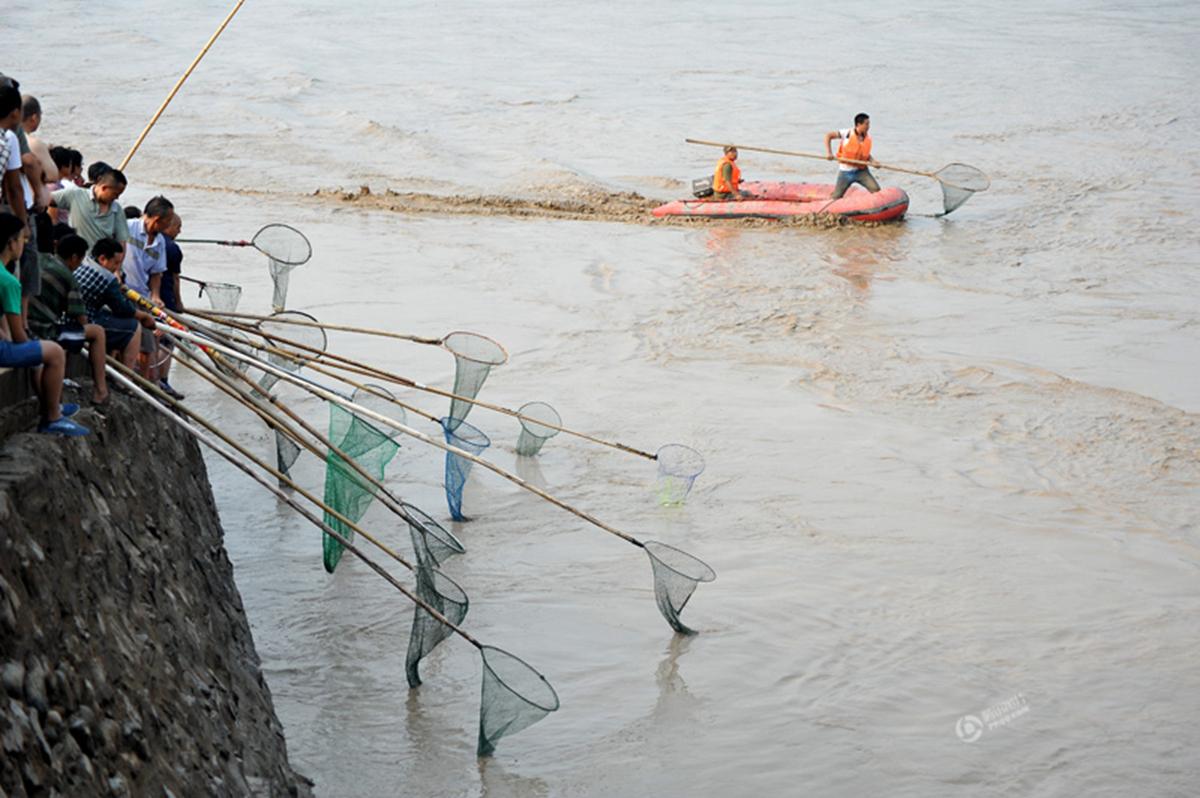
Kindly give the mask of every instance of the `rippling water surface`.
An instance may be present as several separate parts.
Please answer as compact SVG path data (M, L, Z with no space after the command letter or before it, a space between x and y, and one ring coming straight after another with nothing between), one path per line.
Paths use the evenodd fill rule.
M704 451L709 466L684 508L656 507L651 463L560 436L533 462L515 458L516 423L477 409L470 418L496 441L489 458L634 535L682 545L718 570L684 612L699 636L675 639L655 610L649 564L642 553L486 473L473 474L465 505L477 521L452 527L469 549L446 569L471 595L470 632L535 664L559 690L563 708L477 764L473 749L481 665L472 648L452 639L425 664L426 685L409 693L402 670L411 609L358 561L324 575L318 536L287 509L216 459L209 462L232 556L294 762L327 795L1191 795L1200 781L1200 672L1196 669L1200 397L1197 237L1200 155L1193 145L1200 14L1193 3L913 3L865 8L793 3L327 3L251 1L192 78L129 168L134 204L166 186L193 236L246 236L268 221L292 222L312 239L316 257L293 274L290 304L326 320L431 335L471 328L503 341L513 358L493 373L482 397L510 406L549 400L570 425L648 449L679 441ZM935 182L880 172L913 195L911 219L872 229L665 227L512 218L408 216L306 198L317 187L555 196L584 189L672 196L710 167L714 153L682 144L687 135L811 151L860 109L871 113L877 158L926 169L964 160L990 173L993 187L944 220ZM44 101L47 138L116 162L226 9L208 1L173 8L124 2L10 8L4 26L28 42L68 14L93 40L64 63L62 47L21 51L9 70ZM330 348L448 387L453 363L440 349L333 334ZM439 453L406 440L387 477L401 495L444 520ZM245 285L242 309L266 309L271 287L260 257L187 249L190 274ZM256 450L274 451L266 431L181 372L176 384ZM742 153L747 177L828 180L828 164ZM406 550L407 534L376 506L366 523ZM322 406L286 387L280 396L324 424ZM964 744L962 716L991 720L1004 721ZM322 464L302 457L295 473L311 487L322 485ZM445 402L405 393L411 402L441 414Z

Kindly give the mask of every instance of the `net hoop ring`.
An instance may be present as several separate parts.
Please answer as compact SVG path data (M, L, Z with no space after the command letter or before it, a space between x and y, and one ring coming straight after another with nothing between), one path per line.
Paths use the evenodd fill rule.
M553 687L543 675L522 659L502 649L488 645L480 645L479 648L484 668L491 673L492 677L515 696L530 706L547 713L558 710L561 704L558 696ZM537 676L539 687L546 691L545 702L541 703L516 690L499 674L488 660L489 653L499 655L518 664L533 674Z
M414 517L424 533L429 535L459 554L465 553L466 549L464 544L452 533L418 507L406 502L400 502L401 508Z
M255 326L259 335L276 347L286 351L301 362L294 364L297 369L325 352L328 342L325 330L320 327L285 325L289 331L294 328L302 330L311 330L319 332L321 337L320 345L312 347L320 352L319 353L297 348L291 343L277 339L269 332L263 329L263 324L269 324L274 318L282 316L301 317L305 320L319 325L319 320L310 314L302 311L294 310L284 310L273 312L270 318L258 322ZM276 330L275 335L288 339L295 340L293 335L284 335ZM308 342L298 341L307 344Z
M935 173L939 180L944 184L963 191L968 191L974 193L986 191L990 188L991 181L989 176L981 170L973 166L959 162L955 162L945 165ZM984 183L982 187L969 186L963 185L954 181L940 176L942 172L950 169L954 167L960 167L978 174L983 179Z
M643 547L649 555L659 564L671 571L690 580L702 583L714 582L716 576L715 570L698 558L680 549L658 541L647 540L643 542ZM657 555L661 551L669 551L672 555L698 565L702 575L698 576L682 570L673 563Z
M518 420L523 430L536 437L545 440L554 437L561 431L554 427L562 427L562 420L560 415L550 404L540 401L531 401L521 406L517 411L518 416L522 416ZM539 414L543 417L544 421L538 419Z
M251 239L251 244L271 260L287 266L294 267L307 263L312 258L312 247L306 236L297 229L289 225L280 223L270 223L260 228ZM266 231L285 230L297 236L299 241L303 242L305 255L299 259L292 257L283 260L258 244L260 238Z
M491 440L483 431L463 420L456 420L448 416L438 420L444 432L447 442L465 449L478 448L482 451L491 446ZM450 442L450 437L461 442L461 444Z
M655 454L655 459L659 464L660 473L694 479L702 474L706 467L706 463L699 451L685 445L672 443L660 447ZM685 463L692 462L694 467L698 463L698 470L689 469L685 471L673 469L670 460L672 456L677 457ZM664 460L664 454L668 459Z
M441 344L456 357L472 362L490 366L499 366L508 362L509 355L505 347L491 337L469 331L455 330L446 334L441 340ZM457 336L464 336L476 341L482 341L494 348L494 354L471 353L457 351L451 343L451 339Z

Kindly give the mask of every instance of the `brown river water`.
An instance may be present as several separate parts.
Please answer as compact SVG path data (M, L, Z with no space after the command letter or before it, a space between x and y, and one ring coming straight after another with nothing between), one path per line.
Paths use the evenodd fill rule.
M402 667L412 609L363 564L347 558L332 578L322 571L318 533L222 461L208 460L229 548L294 764L327 796L1194 795L1200 782L1200 523L1200 241L1200 150L1194 146L1200 12L1191 2L914 3L843 10L831 4L321 3L250 0L180 94L128 168L132 205L166 191L193 237L247 237L268 221L294 224L312 240L314 259L293 272L288 304L325 320L434 336L467 328L501 340L512 360L494 371L480 397L509 406L547 400L571 426L649 450L676 441L703 451L708 467L682 508L656 504L653 463L559 435L532 461L515 457L516 421L478 409L469 418L495 441L485 457L631 534L684 547L717 570L683 612L699 635L676 638L655 610L650 567L641 551L478 469L467 487L468 524L447 521L440 453L408 439L386 473L393 490L447 523L468 548L445 568L470 594L470 633L532 662L557 688L563 707L480 761L474 755L481 664L473 648L451 638L424 665L425 685L409 692ZM3 67L43 100L46 137L116 163L227 8L203 1L164 14L161 4L68 2L6 10L3 37L55 45L25 50ZM688 180L711 171L715 151L683 144L686 136L809 151L861 109L871 113L877 158L926 170L959 160L987 171L993 186L942 220L936 182L880 171L913 197L908 220L878 227L646 223L638 203L683 196ZM332 332L329 349L447 388L453 360L440 349ZM187 247L186 273L244 286L240 310L268 311L271 284L261 255ZM258 452L274 453L266 428L180 370L174 384ZM748 179L832 180L830 164L742 153ZM363 523L407 551L407 532L376 506ZM62 14L79 21L91 41L64 62ZM326 409L291 386L279 394L321 425ZM323 485L323 463L305 455L294 472L309 488ZM403 398L440 415L446 401L405 391Z

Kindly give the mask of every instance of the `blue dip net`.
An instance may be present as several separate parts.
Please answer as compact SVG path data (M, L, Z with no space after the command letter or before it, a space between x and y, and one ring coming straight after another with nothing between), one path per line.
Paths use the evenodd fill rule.
M445 480L444 485L448 506L452 519L456 521L466 521L471 520L462 513L463 490L473 461L448 451L445 461ZM445 416L441 421L446 443L476 456L490 445L490 439L481 431L466 422Z

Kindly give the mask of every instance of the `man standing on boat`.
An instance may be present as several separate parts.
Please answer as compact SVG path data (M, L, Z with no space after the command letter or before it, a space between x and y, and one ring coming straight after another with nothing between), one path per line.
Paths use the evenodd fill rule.
M741 176L740 170L736 164L738 152L735 146L725 146L724 155L715 168L713 182L713 198L720 200L730 200L743 198L747 193L740 190Z
M828 160L836 159L841 162L835 187L830 199L841 199L852 183L859 183L872 193L880 192L880 186L865 164L876 161L871 155L872 140L869 135L870 119L866 112L855 115L853 128L827 132L825 139L825 145ZM831 142L835 139L841 139L836 156L832 153Z

